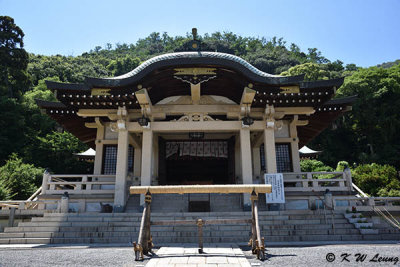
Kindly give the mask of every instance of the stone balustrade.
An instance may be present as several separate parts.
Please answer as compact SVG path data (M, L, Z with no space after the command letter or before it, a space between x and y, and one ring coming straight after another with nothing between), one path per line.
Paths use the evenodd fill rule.
M42 188L42 194L47 194L49 195L54 194L58 195L66 192L69 194L92 195L99 194L114 194L115 188L115 175L66 175L44 174Z
M349 172L294 172L292 173L284 173L283 176L284 176L285 192L309 192L326 191L327 188L331 191L351 191L352 187L351 176Z

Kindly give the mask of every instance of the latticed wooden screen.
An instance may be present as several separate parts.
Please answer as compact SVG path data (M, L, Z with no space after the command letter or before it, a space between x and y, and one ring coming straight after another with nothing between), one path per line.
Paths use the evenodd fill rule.
M104 145L103 164L103 174L107 174L114 175L116 174L117 158L117 145L106 145L105 147ZM128 155L128 171L133 171L133 151L134 151L132 146L129 146Z
M292 170L292 162L291 157L290 144L284 143L286 144L276 144L275 147L276 151L277 171L279 173L287 172L291 172ZM260 153L261 169L265 171L265 159L264 144L262 144L260 148Z

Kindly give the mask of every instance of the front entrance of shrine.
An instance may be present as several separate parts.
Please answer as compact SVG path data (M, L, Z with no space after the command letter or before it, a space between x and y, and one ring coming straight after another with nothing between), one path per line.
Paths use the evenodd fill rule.
M184 185L207 184L232 184L236 183L235 178L235 157L234 148L235 138L224 139L180 140L167 140L161 137L159 139L159 172L160 184L171 185Z

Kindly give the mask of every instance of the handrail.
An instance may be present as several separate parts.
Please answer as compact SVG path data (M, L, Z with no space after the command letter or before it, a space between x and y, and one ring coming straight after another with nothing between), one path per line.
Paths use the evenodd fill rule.
M378 208L374 206L373 207L373 211L378 215L382 217L390 224L396 228L400 229L400 224L387 209L383 207L386 212L386 213L390 215L392 219L391 219L386 215Z
M32 194L27 200L27 201L31 201L37 197L42 191L42 187L39 187L36 192Z
M362 195L364 197L370 197L365 193L358 187L353 183L352 184L353 188L357 190L356 191Z

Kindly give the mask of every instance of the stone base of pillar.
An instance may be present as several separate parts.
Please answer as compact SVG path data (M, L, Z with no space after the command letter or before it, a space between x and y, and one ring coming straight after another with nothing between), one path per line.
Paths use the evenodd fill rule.
M245 203L243 206L243 211L251 211L251 204Z
M125 210L125 206L119 205L114 205L113 208L113 213L123 213Z

